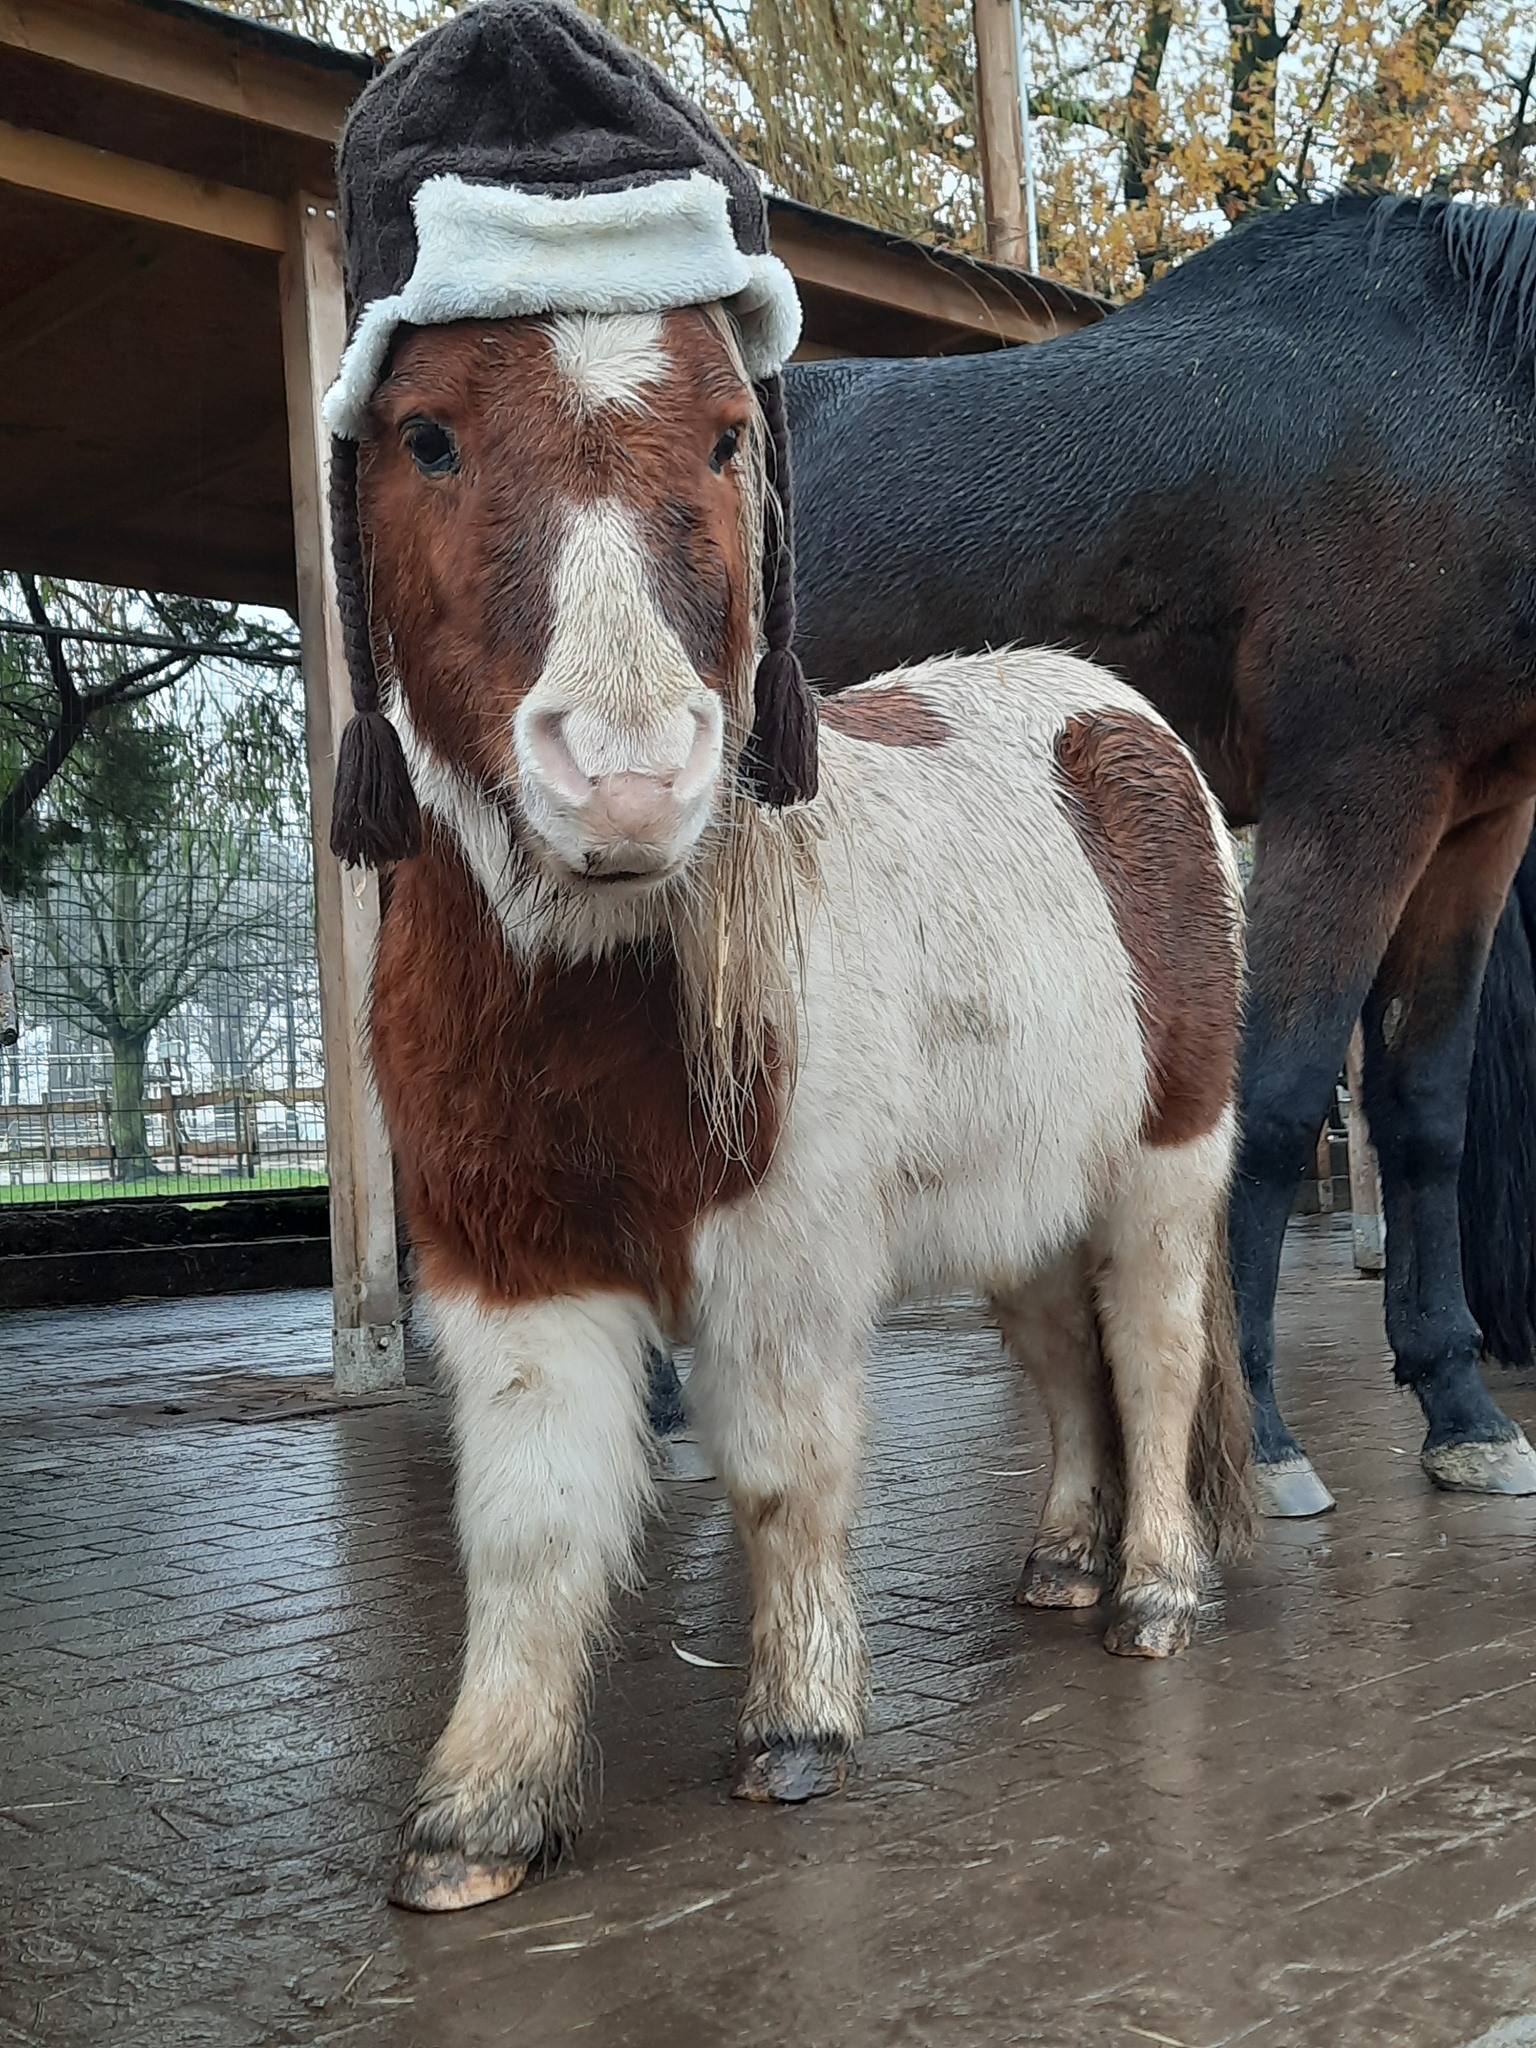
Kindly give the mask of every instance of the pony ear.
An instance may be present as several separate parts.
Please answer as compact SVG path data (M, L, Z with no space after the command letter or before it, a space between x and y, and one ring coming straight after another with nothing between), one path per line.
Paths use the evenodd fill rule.
M354 710L339 743L330 837L332 852L347 865L379 867L417 855L421 846L420 812L398 733L382 710L362 568L356 442L335 437L332 443L330 506L338 605Z
M756 676L753 729L744 751L742 769L747 788L756 799L775 808L813 799L818 785L818 716L816 702L793 647L796 613L794 579L792 480L782 378L775 375L758 387L766 429L769 481L777 497L777 518L772 505L766 508L762 573L765 608L762 628L766 648Z

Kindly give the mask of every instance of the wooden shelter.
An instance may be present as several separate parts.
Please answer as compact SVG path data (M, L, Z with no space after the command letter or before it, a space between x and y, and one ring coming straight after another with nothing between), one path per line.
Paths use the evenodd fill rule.
M184 0L0 0L0 187L0 567L288 607L298 617L303 643L324 1032L338 1384L353 1390L392 1382L402 1374L390 1158L363 1057L359 1025L378 914L376 885L343 875L326 850L334 738L348 707L324 529L325 438L317 410L345 336L331 157L343 116L372 71L372 62ZM808 355L941 353L1036 341L1101 318L1103 303L1050 281L945 252L782 201L772 206L773 243L802 286Z

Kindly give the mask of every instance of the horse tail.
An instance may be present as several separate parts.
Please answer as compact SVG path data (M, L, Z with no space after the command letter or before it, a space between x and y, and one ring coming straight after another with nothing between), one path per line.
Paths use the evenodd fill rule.
M1205 1362L1190 1449L1189 1490L1210 1552L1217 1557L1239 1557L1251 1546L1256 1526L1256 1500L1251 1465L1252 1427L1251 1405L1241 1365L1225 1211L1223 1207L1213 1232L1206 1277Z
M1460 1172L1459 1199L1463 1277L1468 1305L1482 1332L1485 1352L1506 1366L1536 1365L1536 838L1532 836L1495 932L1483 983L1468 1094L1465 1144Z

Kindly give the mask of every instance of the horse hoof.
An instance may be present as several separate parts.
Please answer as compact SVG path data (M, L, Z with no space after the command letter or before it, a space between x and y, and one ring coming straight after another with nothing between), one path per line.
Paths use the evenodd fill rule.
M1519 1497L1536 1495L1536 1455L1523 1433L1517 1430L1513 1437L1497 1442L1452 1443L1422 1450L1421 1466L1434 1485L1444 1490Z
M1180 1654L1189 1647L1193 1639L1198 1609L1192 1606L1160 1602L1153 1605L1121 1608L1105 1634L1104 1647L1109 1653L1118 1656L1148 1659L1167 1659Z
M731 1796L748 1802L796 1804L840 1792L846 1783L850 1762L849 1746L839 1738L805 1738L795 1741L771 1742L742 1756Z
M458 1851L406 1851L402 1854L389 1895L391 1904L420 1913L452 1912L484 1904L517 1892L529 1867L524 1863L471 1861Z
M1277 1519L1304 1519L1332 1511L1337 1504L1305 1454L1273 1463L1257 1463L1253 1466L1261 1516Z
M1097 1605L1105 1589L1105 1577L1070 1559L1037 1552L1029 1557L1013 1597L1016 1605L1041 1609L1079 1609Z

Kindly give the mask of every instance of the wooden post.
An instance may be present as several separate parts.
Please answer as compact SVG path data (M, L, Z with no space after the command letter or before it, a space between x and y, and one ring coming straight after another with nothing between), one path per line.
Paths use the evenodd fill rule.
M282 259L280 285L315 874L333 1281L333 1371L338 1392L363 1392L405 1384L391 1152L365 1052L365 1020L379 920L378 878L367 872L344 872L328 848L337 734L352 711L336 601L327 514L329 439L319 408L345 342L345 313L340 246L334 203L302 192L290 203L288 246Z
M1385 1229L1378 1162L1369 1134L1363 1103L1363 1039L1361 1026L1357 1023L1351 1036L1347 1053L1346 1078L1348 1097L1348 1146L1354 1264L1361 1273L1382 1273L1385 1266Z
M998 261L1026 267L1028 259L1028 232L1023 186L1024 166L1020 117L1018 61L1011 0L973 0L979 150L988 254Z
M14 966L13 943L8 908L0 897L0 1047L11 1047L19 1041L20 1021Z

